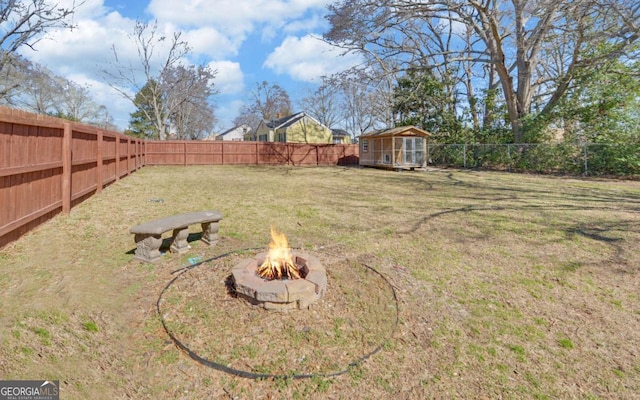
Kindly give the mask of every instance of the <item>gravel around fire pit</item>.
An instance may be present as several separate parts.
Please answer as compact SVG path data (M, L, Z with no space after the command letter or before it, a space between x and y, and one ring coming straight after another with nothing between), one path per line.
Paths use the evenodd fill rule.
M383 277L359 263L333 259L321 254L315 254L327 269L328 287L325 295L308 309L274 313L251 304L233 293L233 286L230 281L231 269L242 259L257 254L244 252L226 255L199 265L182 273L164 291L159 302L160 312L168 331L197 356L232 369L270 375L330 374L345 370L351 363L358 360L389 340L395 327L397 312L393 291Z

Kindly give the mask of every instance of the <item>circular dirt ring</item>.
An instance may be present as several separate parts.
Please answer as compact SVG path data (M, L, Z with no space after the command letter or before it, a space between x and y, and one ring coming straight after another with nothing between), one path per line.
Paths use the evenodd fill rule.
M164 328L174 343L196 361L211 368L247 378L306 378L314 376L334 376L346 373L349 368L377 353L392 336L398 325L398 303L394 289L384 276L368 265L347 260L327 261L321 253L317 254L327 269L328 286L325 295L306 310L279 312L262 309L235 295L231 278L231 269L242 259L257 252L252 249L231 252L183 269L164 287L157 301L157 309Z

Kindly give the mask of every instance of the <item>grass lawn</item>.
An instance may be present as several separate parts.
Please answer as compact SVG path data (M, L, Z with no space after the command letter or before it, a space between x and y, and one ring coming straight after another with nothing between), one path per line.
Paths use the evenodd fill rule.
M640 182L445 170L400 173L373 169L220 166L212 167L145 167L73 209L69 215L58 216L0 251L0 379L60 379L62 398L248 398L405 398L536 398L631 399L640 391ZM291 246L315 253L327 267L328 285L327 295L308 310L278 314L255 308L225 291L225 279L234 263L246 254L267 248L271 225L287 235ZM128 228L144 221L185 211L216 209L223 213L217 246L209 247L200 241L194 226L189 254L166 254L156 266L133 261L134 242ZM200 356L235 369L268 374L314 374L312 378L251 380L202 366L176 347L163 327L162 320ZM348 365L380 344L382 350L354 366ZM176 282L163 293L162 316L155 307L161 292L177 276ZM183 274L178 271L195 260L205 261Z

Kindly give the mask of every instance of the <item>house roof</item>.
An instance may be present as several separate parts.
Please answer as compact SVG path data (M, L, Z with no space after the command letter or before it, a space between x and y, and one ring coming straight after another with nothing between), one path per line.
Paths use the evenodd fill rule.
M432 135L428 132L415 126L411 125L412 126L404 126L383 130L372 131L372 132L362 134L361 137L382 137L405 136L417 136L428 137Z
M233 132L239 129L242 129L246 127L247 129L246 131L247 133L251 131L251 129L248 125L244 124L242 125L235 126L219 134L218 136L223 136Z
M347 137L351 135L345 130L341 129L332 129L332 135L335 137Z
M303 111L304 112L299 112L285 117L274 120L268 121L264 121L267 127L271 129L277 129L286 128L294 124L303 118L306 117L312 120L320 126L325 126L314 118Z

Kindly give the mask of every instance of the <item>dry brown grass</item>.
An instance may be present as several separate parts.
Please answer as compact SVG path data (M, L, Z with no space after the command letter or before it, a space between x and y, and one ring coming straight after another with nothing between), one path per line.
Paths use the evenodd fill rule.
M636 398L640 390L640 253L640 182L605 181L482 172L446 171L399 173L369 169L258 167L146 167L75 208L70 215L57 217L0 252L0 376L5 379L60 379L64 398L319 398ZM169 323L205 357L257 372L325 372L340 368L374 344L372 337L387 335L393 315L391 293L378 280L358 278L358 268L365 263L379 271L393 284L399 299L400 324L381 351L341 376L251 381L201 366L175 347L163 329L155 305L161 291L193 257L209 259L234 250L266 247L271 225L286 233L292 246L315 252L327 263L329 279L328 295L309 311L283 314L255 310L224 292L224 269L234 260L206 262L190 271L172 290ZM223 213L220 243L212 249L195 240L186 256L167 254L157 266L132 260L133 241L128 229L135 224L161 216L200 209L217 209ZM355 282L375 289L355 291ZM381 313L371 312L371 303L381 307ZM295 343L283 352L284 339Z

